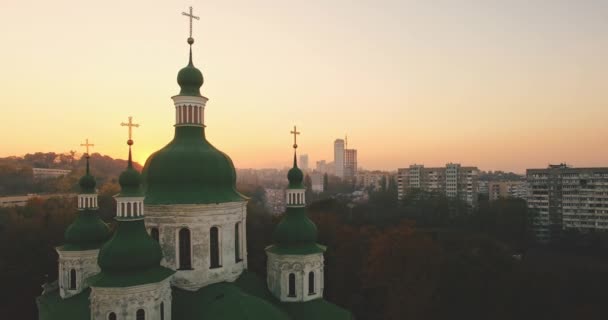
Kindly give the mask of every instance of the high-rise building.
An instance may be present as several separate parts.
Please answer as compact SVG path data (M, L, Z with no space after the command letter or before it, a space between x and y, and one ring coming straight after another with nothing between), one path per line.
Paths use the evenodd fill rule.
M313 192L317 192L317 193L325 191L324 190L324 173L319 172L315 172L311 174L312 190Z
M303 154L299 156L299 159L301 170L306 173L309 169L309 158L307 154Z
M439 192L444 194L448 197L461 199L472 206L477 206L478 186L478 179L479 171L477 167L464 167L459 164L448 163L446 167L426 168L422 165L412 165L408 168L402 168L398 169L397 183L398 187L398 197L400 201L409 190L414 189L419 189L431 192Z
M352 179L355 178L357 171L357 150L355 149L345 149L344 152L344 178L348 179Z
M321 172L319 173L324 173L328 172L328 168L327 167L328 165L326 161L325 160L321 160L316 162L316 171Z
M551 165L545 169L528 169L526 175L529 189L527 202L534 215L533 226L536 237L539 241L545 242L555 238L565 229L575 229L581 231L608 230L608 167L590 168L572 168L563 163L558 165Z
M335 169L334 171L335 175L341 178L344 178L344 157L345 143L343 139L336 139L334 143L334 165Z

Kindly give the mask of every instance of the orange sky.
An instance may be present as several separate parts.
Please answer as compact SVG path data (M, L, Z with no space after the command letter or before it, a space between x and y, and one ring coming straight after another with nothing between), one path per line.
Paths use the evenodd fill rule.
M391 170L418 162L429 166L457 162L485 169L523 172L528 167L545 167L548 163L567 162L576 166L608 166L608 62L608 2L600 1L539 0L535 1L417 1L272 1L143 1L3 0L0 6L0 94L1 144L0 157L38 151L65 151L76 148L86 137L96 143L95 152L126 158L126 130L118 125L130 115L143 126L135 130L135 157L139 162L172 139L174 110L170 97L178 92L176 72L187 63L187 19L179 14L192 4L202 19L194 24L194 61L206 78L201 92L210 99L205 112L209 140L232 158L237 167L276 167L289 165L292 125L299 126L301 152L309 154L311 164L320 159L333 160L332 141L348 133L350 146L358 149L360 167Z

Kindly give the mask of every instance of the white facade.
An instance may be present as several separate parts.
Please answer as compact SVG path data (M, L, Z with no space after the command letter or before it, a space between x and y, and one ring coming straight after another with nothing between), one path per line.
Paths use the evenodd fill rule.
M319 253L307 255L280 255L268 252L267 271L267 284L269 289L277 299L283 302L300 302L307 301L323 297L324 281L324 260L323 253Z
M169 277L161 282L130 287L110 288L92 287L90 298L91 306L91 320L107 320L111 318L111 313L114 313L116 320L136 320L138 312L143 312L145 320L171 320L171 302L172 300L170 282Z
M172 269L177 271L172 280L172 285L188 290L194 291L210 284L226 281L231 282L237 279L247 266L246 235L246 201L214 204L190 205L146 205L145 225L151 234L154 228L163 252L162 266ZM184 238L186 234L189 239L189 251L185 251L180 245L180 237ZM218 236L213 242L214 235ZM180 251L183 255L180 260ZM186 255L190 257L188 262Z
M59 263L58 267L59 271L58 282L60 296L65 299L75 295L81 292L88 287L86 279L99 273L100 269L97 261L99 249L78 251L69 251L61 250L61 246L55 249L59 256Z
M528 169L526 174L528 191L527 202L528 207L534 215L533 226L536 238L542 242L549 241L558 236L561 230L572 229L584 232L597 231L608 231L608 168L571 168L564 164L552 165L545 169Z
M334 165L335 169L334 171L335 175L341 178L344 178L344 151L345 147L344 140L342 139L336 139L334 143Z
M312 190L314 192L315 192L319 193L324 191L324 174L317 172L311 174Z
M306 173L309 169L309 158L307 154L303 154L299 156L299 166L304 173Z
M70 170L60 169L38 168L32 168L33 172L33 178L35 179L39 179L54 178L64 176L70 173L72 171Z

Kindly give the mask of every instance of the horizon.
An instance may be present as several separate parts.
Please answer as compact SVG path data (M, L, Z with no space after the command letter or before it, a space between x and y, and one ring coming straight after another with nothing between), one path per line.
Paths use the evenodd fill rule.
M413 1L322 2L290 3L266 0L253 4L247 2L194 4L194 13L202 18L194 23L193 59L206 78L201 92L210 99L206 109L207 138L230 157L238 168L282 168L291 162L291 127L298 125L300 152L308 154L311 168L319 160L333 161L333 141L348 134L350 147L358 150L359 164L365 168L391 171L417 163L430 167L452 162L487 170L522 173L529 168L543 168L552 163L567 163L575 167L608 166L606 144L608 87L604 78L608 71L608 38L607 4L597 0L583 4L566 1L511 2L477 1L439 6ZM3 111L0 132L6 138L0 157L23 154L31 150L81 150L79 146L87 137L96 145L92 151L118 158L127 158L126 130L119 125L130 116L142 126L134 131L134 159L143 165L146 158L171 140L174 107L169 98L179 91L175 80L178 70L187 64L187 19L179 14L192 2L165 3L123 2L85 3L69 0L50 3L13 2L0 12L0 34L12 50L0 51ZM27 19L16 13L28 12Z

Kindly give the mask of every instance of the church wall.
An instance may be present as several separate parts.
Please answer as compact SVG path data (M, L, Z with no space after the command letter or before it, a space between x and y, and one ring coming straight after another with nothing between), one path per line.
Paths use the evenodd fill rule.
M96 260L100 249L80 251L64 251L59 248L57 250L59 257L59 264L58 268L59 272L58 279L60 294L61 298L68 298L81 292L88 287L85 280L101 271ZM76 284L75 289L70 289L70 272L72 269L76 271Z
M267 252L268 257L267 266L267 281L268 289L281 301L286 302L307 301L323 297L324 281L324 258L322 253L307 255L278 255L273 253ZM295 274L295 297L289 297L289 274ZM310 272L314 272L314 294L309 294L309 281L308 277Z
M173 285L186 290L196 290L209 284L225 281L235 281L247 266L246 237L246 202L234 202L228 203L201 205L146 205L145 223L148 230L152 228L159 228L159 241L164 255L161 265L177 271L173 278ZM191 244L192 270L179 270L179 231L184 227L190 230ZM210 268L210 230L213 226L219 229L220 267L216 268ZM235 224L241 222L240 235L241 262L235 260Z
M114 311L117 320L135 320L137 311L142 308L145 312L145 320L161 320L161 309L164 311L164 320L171 320L171 306L172 298L171 293L170 280L166 279L158 283L147 284L143 285L123 288L102 288L92 287L90 299L91 320L107 320L110 313ZM161 302L164 306L161 308Z

